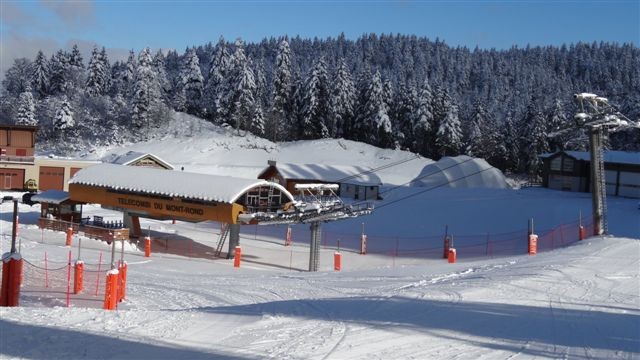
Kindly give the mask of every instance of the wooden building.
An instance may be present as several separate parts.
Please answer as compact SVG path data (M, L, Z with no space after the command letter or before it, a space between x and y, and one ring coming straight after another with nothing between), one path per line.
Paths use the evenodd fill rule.
M573 151L561 151L554 153L546 154L539 156L543 161L543 186L553 189L580 192L591 192L591 164L589 152ZM640 198L640 153L636 152L610 151L604 151L604 158L606 190L608 195L636 198Z
M38 129L36 126L4 125L0 125L0 189L4 190L15 189L23 189L27 176L27 169L34 166L34 158L36 135Z
M268 161L268 167L259 174L258 178L275 182L286 188L289 192L295 193L295 184L314 184L318 183L327 184L339 184L339 195L342 197L360 200L378 199L381 182L380 178L369 168L358 166L347 166L316 164L297 164L277 163L274 161Z
M154 154L137 152L133 151L130 151L126 153L118 156L111 161L111 163L116 164L130 166L138 166L156 168L160 169L173 170L174 168L172 165L155 155Z

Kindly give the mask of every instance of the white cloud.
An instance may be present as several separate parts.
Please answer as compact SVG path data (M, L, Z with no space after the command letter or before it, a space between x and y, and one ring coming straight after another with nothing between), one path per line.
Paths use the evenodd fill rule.
M95 23L95 9L93 3L88 0L60 1L51 0L41 0L40 4L54 13L63 23L65 25L71 29L83 28L84 27L89 26Z

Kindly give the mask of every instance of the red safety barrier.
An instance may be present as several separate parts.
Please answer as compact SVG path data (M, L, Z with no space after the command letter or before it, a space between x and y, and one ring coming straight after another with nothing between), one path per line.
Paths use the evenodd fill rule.
M236 246L235 249L234 263L234 267L239 268L241 263L241 257L242 253L241 248L240 246Z
M341 271L341 261L342 257L341 253L337 252L335 252L334 255L334 270L337 271Z
M119 276L118 297L118 301L120 302L124 300L126 295L127 270L128 267L126 262L122 262L119 266Z
M74 269L75 269L74 276L74 294L79 294L83 290L84 268L84 262L79 260L80 261L76 261Z
M151 253L151 240L148 236L144 238L145 242L145 257L150 257Z
M70 226L66 231L66 246L71 246L72 244L73 229Z
M537 254L537 250L538 236L535 234L530 234L528 237L528 254L531 255L535 255Z
M448 263L455 263L457 259L457 255L456 250L455 248L449 248L448 255L447 260L448 258Z
M103 309L107 310L115 310L117 305L118 295L118 270L114 269L107 272L105 292L104 303Z
M19 306L20 289L20 285L23 267L23 260L17 252L3 259L3 265L2 282L0 292L0 306L7 307L15 307Z

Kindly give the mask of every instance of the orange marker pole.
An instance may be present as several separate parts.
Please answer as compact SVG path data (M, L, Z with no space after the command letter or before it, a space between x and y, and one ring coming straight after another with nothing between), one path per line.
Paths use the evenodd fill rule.
M119 273L117 269L114 269L107 272L104 303L103 309L108 310L115 310L117 302L118 277L118 273Z
M241 248L240 246L236 246L235 248L234 267L239 268L241 263L241 252L242 254Z
M531 255L536 255L537 253L537 244L538 236L534 234L530 234L528 238L528 254Z
M72 245L72 241L73 231L72 227L68 227L66 233L66 246L70 246Z
M448 263L455 263L457 259L457 255L456 250L455 248L450 248L448 254Z
M336 271L340 271L341 269L341 257L342 259L341 253L337 252L335 252L334 255L334 270Z
M145 242L145 257L150 257L151 253L151 240L149 236L148 236L144 238Z
M83 278L84 262L82 261L76 261L74 269L75 269L74 276L74 294L79 294L83 289Z

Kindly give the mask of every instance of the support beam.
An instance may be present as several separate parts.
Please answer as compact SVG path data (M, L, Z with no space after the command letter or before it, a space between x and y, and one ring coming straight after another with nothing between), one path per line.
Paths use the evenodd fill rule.
M228 241L229 245L229 249L227 255L227 259L231 259L235 258L235 248L241 244L239 244L240 224L229 224L230 229L229 232L229 237Z
M139 238L142 234L140 222L139 217L135 215L132 215L127 212L123 212L123 226L129 229L130 237L135 238Z
M312 222L310 226L311 234L310 246L310 250L309 271L312 272L318 271L319 265L319 253L321 237L321 222Z
M594 226L594 235L601 235L605 232L604 225L604 200L606 202L604 185L602 180L604 176L603 170L600 166L603 160L602 157L602 129L593 126L589 131L590 139L590 146L591 164L590 162L591 178L592 206L592 211Z

